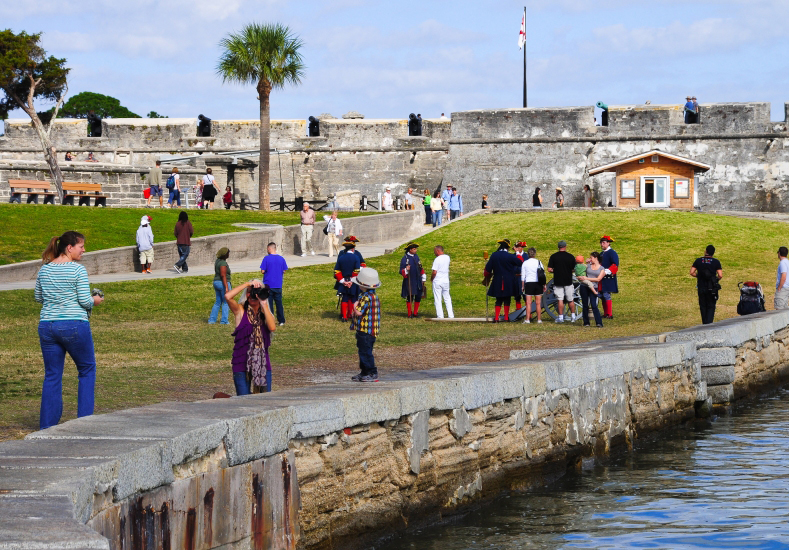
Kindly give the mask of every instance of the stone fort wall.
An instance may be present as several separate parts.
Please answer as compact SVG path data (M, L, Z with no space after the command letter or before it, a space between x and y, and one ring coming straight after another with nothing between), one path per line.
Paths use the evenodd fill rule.
M305 120L276 120L271 123L271 183L271 197L325 198L339 191L358 190L372 198L391 185L394 195L402 195L407 187L433 190L443 183L458 185L468 205L476 204L485 193L492 207L529 207L535 186L542 186L544 202L551 202L555 186L563 187L567 206L581 206L583 184L592 186L598 207L617 202L612 196L613 174L588 175L589 169L655 148L711 165L713 169L697 176L695 205L704 210L781 211L789 209L789 134L786 121L771 122L769 102L701 104L701 124L685 125L680 105L610 106L608 127L595 126L594 107L542 108L468 111L452 113L452 120L425 119L422 137L408 137L407 120L361 119L322 119L320 137L309 138ZM85 120L58 119L51 133L58 152L75 151L81 160L92 151L99 164L63 163L66 178L112 184L109 206L140 206L148 168L156 158L180 158L190 175L188 184L211 165L219 185L232 184L237 201L257 202L257 150L259 146L259 123L255 120L212 121L212 137L197 137L197 119L104 119L102 138L88 138ZM9 178L47 178L35 133L28 120L7 120L0 142L0 200L7 199Z

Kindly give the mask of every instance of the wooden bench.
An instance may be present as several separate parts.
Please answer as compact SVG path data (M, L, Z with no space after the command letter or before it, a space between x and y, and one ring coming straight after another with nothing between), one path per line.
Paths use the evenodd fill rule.
M44 204L54 204L54 200L56 193L50 191L50 183L46 181L22 180L9 180L10 192L10 203L16 202L21 204L21 198L22 194L27 194L27 204L31 203L38 204L38 195L44 195Z
M74 197L78 197L78 205L85 205L89 206L91 197L95 198L94 206L106 206L106 196L102 194L102 184L98 183L74 182L64 182L62 183L64 193L63 204L74 204Z

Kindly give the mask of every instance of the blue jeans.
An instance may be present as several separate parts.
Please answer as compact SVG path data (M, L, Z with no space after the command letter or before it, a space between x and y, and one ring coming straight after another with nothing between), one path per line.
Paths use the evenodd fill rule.
M433 211L433 227L440 226L443 216L443 210L439 210L437 211Z
M251 394L251 383L247 372L233 372L233 378L237 396L247 395ZM266 373L266 387L263 392L271 392L272 375L272 371L268 370Z
M356 331L356 337L359 359L359 364L362 375L373 374L377 374L373 353L373 348L376 338L366 332Z
M168 204L172 204L175 200L177 206L181 206L180 194L180 190L174 189L169 192Z
M269 296L268 300L269 308L273 313L274 309L274 304L276 304L276 315L278 323L285 323L284 309L282 302L282 288L269 288Z
M598 296L593 293L585 284L581 284L579 289L582 300L583 310L582 315L583 325L590 325L588 315L590 306L597 326L603 326L601 314L598 307Z
M184 245L178 244L177 247L179 255L179 261L174 264L185 272L188 272L188 266L186 261L189 255L190 251L190 245Z
M217 322L217 317L221 306L222 315L221 316L220 324L228 324L229 307L225 297L225 290L223 282L214 280L213 285L216 296L216 301L212 308L208 322L209 324L213 324ZM228 281L228 291L233 288Z
M96 371L96 366L93 342L89 321L65 320L63 321L40 321L38 328L40 343L45 369L40 412L40 430L59 424L63 408L62 391L62 380L64 369L65 354L68 352L78 369L78 390L77 417L92 415L94 410L94 394Z

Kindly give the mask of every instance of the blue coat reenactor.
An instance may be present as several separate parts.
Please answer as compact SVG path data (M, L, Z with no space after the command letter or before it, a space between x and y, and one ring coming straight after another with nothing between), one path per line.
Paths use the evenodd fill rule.
M359 240L352 235L345 238L343 242L344 250L339 252L334 270L334 276L336 280L335 288L341 301L341 312L342 320L346 321L350 320L354 306L359 294L359 289L357 285L353 283L353 279L357 276L361 267L367 267L360 252L354 249Z
M414 318L418 317L418 310L425 287L426 275L419 257L416 252L419 244L412 242L405 246L406 252L400 262L400 274L403 278L401 293L402 297L407 300L407 314L408 318Z
M502 305L504 309L504 320L509 321L509 311L512 297L515 293L515 272L520 268L521 262L516 255L508 253L511 244L508 238L497 241L499 249L491 255L484 269L484 281L488 288L487 295L496 299L494 322L499 322Z
M613 319L612 302L612 294L618 293L618 287L617 276L620 261L618 255L610 245L614 240L610 236L604 235L600 240L601 249L600 262L605 271L605 275L599 286L600 296L603 303L604 311L603 319Z

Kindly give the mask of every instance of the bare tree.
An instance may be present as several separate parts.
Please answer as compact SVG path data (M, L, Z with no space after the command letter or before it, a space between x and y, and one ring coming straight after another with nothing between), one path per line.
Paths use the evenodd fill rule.
M42 147L61 205L63 201L62 182L63 178L50 137L53 122L56 118L67 92L67 76L70 69L65 67L66 60L48 56L40 44L41 33L29 34L23 31L17 34L8 29L0 32L0 89L6 94L0 101L0 118L6 119L9 111L19 106L29 116L41 142ZM34 102L35 98L39 98L56 102L50 119L44 123L36 110Z

